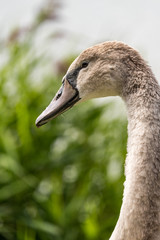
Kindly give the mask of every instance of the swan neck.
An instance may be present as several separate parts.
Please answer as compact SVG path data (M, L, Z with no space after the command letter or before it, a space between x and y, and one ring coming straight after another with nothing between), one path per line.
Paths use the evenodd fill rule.
M124 188L123 201L118 221L110 240L156 240L160 239L160 89L157 84L157 88L154 88L150 91L142 88L141 91L138 91L125 98L128 115L128 134L127 155L125 165L125 172L126 180L124 184Z

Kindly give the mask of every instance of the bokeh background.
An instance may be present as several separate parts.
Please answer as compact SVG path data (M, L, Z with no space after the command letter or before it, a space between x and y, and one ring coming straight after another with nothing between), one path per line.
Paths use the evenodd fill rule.
M160 26L160 1L138 0L131 1L105 0L96 1L90 0L27 0L0 0L0 7L0 117L0 240L101 240L108 239L118 218L122 198L124 175L124 161L126 153L127 129L127 123L124 105L119 98L96 99L79 105L41 128L37 129L34 123L36 118L48 104L61 84L61 80L72 60L84 49L97 43L108 40L117 40L125 42L140 51L143 56L149 63L158 79L160 74L160 59L159 48L160 36L159 32Z

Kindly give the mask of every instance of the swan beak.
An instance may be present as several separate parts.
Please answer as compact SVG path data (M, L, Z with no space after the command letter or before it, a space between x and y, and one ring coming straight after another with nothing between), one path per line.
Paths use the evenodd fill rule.
M64 112L72 107L76 102L80 100L78 90L74 87L65 79L63 84L53 99L49 105L40 115L36 120L36 126L39 127L45 124L49 121L58 116Z

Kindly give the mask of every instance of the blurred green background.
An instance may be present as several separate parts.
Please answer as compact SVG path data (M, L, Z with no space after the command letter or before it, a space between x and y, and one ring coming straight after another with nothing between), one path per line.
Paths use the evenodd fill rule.
M67 68L75 56L67 56L62 62L56 62L52 66L50 57L39 54L34 45L35 37L40 28L48 21L56 22L57 7L52 5L39 10L32 25L26 29L18 27L11 32L9 38L0 42L0 52L3 59L0 69L0 110L1 114L0 121L0 239L5 240L81 240L100 240L108 239L114 227L118 217L122 199L123 183L123 166L126 153L126 140L127 136L126 119L115 114L116 108L114 102L102 102L91 101L81 104L39 129L35 128L35 120L48 104L61 84L60 82ZM52 34L52 45L57 39L57 33Z

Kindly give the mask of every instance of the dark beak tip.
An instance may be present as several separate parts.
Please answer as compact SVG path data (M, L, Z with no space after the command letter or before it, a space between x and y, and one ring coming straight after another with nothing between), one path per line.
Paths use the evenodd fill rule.
M36 127L39 128L44 124L41 124L42 120L41 118L40 120L40 116L36 119L35 123Z
M38 123L35 123L36 127L39 128L40 128L41 124L40 126Z
M40 126L41 126L37 120L36 118L35 124L38 129Z

